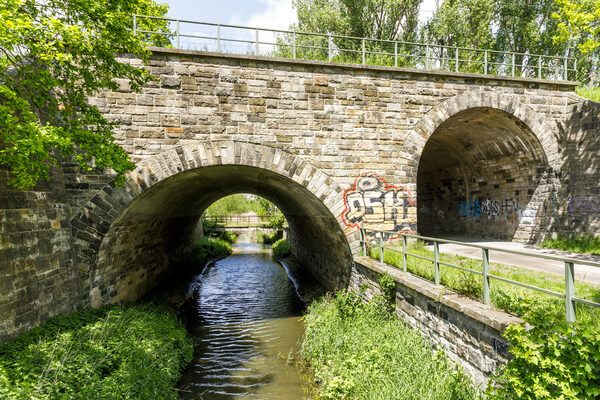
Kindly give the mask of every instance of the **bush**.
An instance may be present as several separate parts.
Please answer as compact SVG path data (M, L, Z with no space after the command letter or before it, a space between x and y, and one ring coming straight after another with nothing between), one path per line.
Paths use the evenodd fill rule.
M257 240L262 243L266 245L275 243L278 240L282 238L282 233L281 231L277 231L270 233L271 234L265 232L259 231L257 234Z
M282 213L277 213L271 216L270 215L269 223L267 224L262 225L263 227L277 229L282 228L285 222L285 218Z
M215 238L220 239L230 244L234 244L235 243L237 239L237 235L235 233L228 231L222 231L218 232L214 232L213 235Z
M87 309L53 318L40 326L0 346L0 399L24 399L177 399L178 393L175 386L181 370L190 362L193 352L193 347L181 323L177 321L171 309L164 305L145 304L125 307L112 306L99 309Z
M229 255L232 251L230 244L222 239L210 238L203 238L193 246L191 253L191 262L199 264L206 264L209 260Z
M430 345L419 333L399 320L394 314L390 313L382 300L378 299L365 304L359 296L350 292L340 292L332 299L321 298L312 303L304 317L305 329L301 350L302 359L310 366L320 399L359 399L448 400L476 399L480 394L471 384L467 376L451 364L443 352L431 352Z
M513 325L507 328L504 334L510 341L512 358L504 368L497 371L488 388L489 400L548 400L552 399L575 400L592 400L600 398L600 330L594 322L579 323L571 324L565 321L563 314L553 314L544 308L530 312L524 319L532 326L528 328L523 325Z
M287 240L285 239L280 239L273 244L273 256L274 258L279 259L287 256L291 254L291 248Z

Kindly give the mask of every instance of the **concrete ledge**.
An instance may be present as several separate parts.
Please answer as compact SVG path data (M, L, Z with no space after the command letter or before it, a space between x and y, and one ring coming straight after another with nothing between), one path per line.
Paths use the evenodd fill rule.
M477 301L455 292L443 286L437 286L432 282L383 263L368 257L355 257L355 262L381 274L387 272L400 284L418 292L427 297L440 303L445 305L501 332L509 325L523 323L522 319L502 311L497 310L490 306L487 306Z
M370 298L377 293L381 293L377 280L381 274L387 272L398 282L396 290L396 312L401 319L421 332L422 336L430 342L434 348L443 348L451 361L461 366L479 388L485 388L490 377L497 368L507 362L509 343L503 336L503 331L508 325L522 322L519 318L491 308L443 287L367 257L356 257L350 284L351 289L358 290L366 284L366 289L363 293L364 298Z
M498 76L437 70L422 70L407 68L368 65L310 60L293 59L264 56L234 54L156 47L149 47L151 52L158 55L173 56L189 56L199 58L212 58L256 62L274 63L283 64L334 69L381 72L410 75L406 79L410 77L421 77L412 79L421 80L437 80L445 78L467 80L473 80L473 83L482 84L486 82L509 82L515 84L520 84L524 87L532 87L563 91L574 91L575 87L579 86L579 82L573 81L559 81L531 78Z

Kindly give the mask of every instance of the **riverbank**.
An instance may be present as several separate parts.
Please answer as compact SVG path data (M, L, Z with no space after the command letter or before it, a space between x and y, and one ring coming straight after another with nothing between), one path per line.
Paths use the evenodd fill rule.
M67 399L90 399L99 397L121 399L177 399L178 393L175 385L182 369L191 361L193 346L183 326L169 307L159 303L143 303L130 306L112 306L95 309L86 309L52 318L33 330L0 345L0 398L9 400L24 399L41 400L62 398Z

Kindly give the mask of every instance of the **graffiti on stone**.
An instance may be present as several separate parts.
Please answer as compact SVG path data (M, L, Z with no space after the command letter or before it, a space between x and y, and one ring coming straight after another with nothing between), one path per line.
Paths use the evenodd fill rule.
M344 192L343 197L345 207L342 216L343 223L349 227L384 230L388 231L412 233L415 231L415 224L409 221L409 209L417 206L409 191L405 187L388 185L386 181L373 172L369 172L360 175L355 181L353 186Z
M509 199L500 201L496 200L488 199L481 202L477 200L465 201L457 201L456 204L458 216L473 218L486 217L489 219L501 217L509 218L513 216L519 218L521 217L521 210L516 199Z
M569 200L568 210L571 215L583 215L600 214L600 196L572 196Z

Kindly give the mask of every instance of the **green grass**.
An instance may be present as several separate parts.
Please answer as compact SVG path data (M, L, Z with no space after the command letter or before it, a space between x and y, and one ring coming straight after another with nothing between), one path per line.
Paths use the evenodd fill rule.
M592 87L580 86L575 89L576 93L581 96L597 102L600 102L600 88L598 87Z
M191 251L190 259L189 261L195 264L202 265L206 264L209 260L226 256L232 253L232 249L230 243L222 239L204 237L196 243L195 243Z
M542 247L561 250L598 255L600 255L600 237L595 237L591 235L588 235L580 237L572 237L560 235L555 239L546 239L539 245Z
M415 400L425 399L432 400L462 400L478 398L478 393L464 374L450 363L444 353L431 351L429 343L423 339L420 333L402 322L379 301L366 304L355 293L341 292L331 299L322 298L312 303L304 317L305 331L301 348L302 359L310 367L315 385L316 399L388 400L392 399Z
M564 300L559 298L511 284L492 279L490 293L492 303L496 308L522 317L533 308L544 308L550 310L564 312L565 307ZM523 283L555 291L564 294L564 277L557 275L535 271L520 267L491 263L490 268L492 274ZM441 265L441 284L469 297L482 301L482 276ZM407 268L409 272L434 282L434 268L432 262L408 256ZM478 271L482 270L481 261L459 256L440 254L440 261L454 264ZM600 289L586 283L576 282L575 286L576 296L585 299L600 302ZM600 310L583 305L577 304L577 320L587 320L600 319ZM384 262L402 269L402 254L391 250L384 250ZM408 252L432 259L434 255L433 251L426 249L422 241L409 246ZM369 251L369 255L374 258L379 259L379 248L373 246Z
M184 328L167 305L143 304L125 307L112 306L99 309L86 309L67 315L55 317L38 327L14 339L0 345L0 398L8 400L27 399L176 399L178 394L175 386L182 368L191 360L193 348Z

